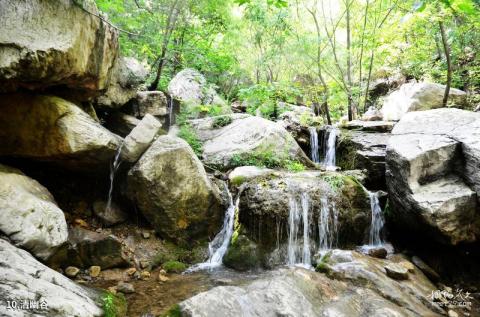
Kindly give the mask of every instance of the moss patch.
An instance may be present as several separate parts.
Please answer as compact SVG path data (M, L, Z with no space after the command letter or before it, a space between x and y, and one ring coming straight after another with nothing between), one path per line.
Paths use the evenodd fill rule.
M162 267L166 272L171 273L180 273L187 269L187 265L181 262L177 261L166 261L162 266Z
M181 317L182 315L182 313L179 305L177 304L175 305L173 305L168 311L161 315L161 317Z
M240 271L244 271L258 267L260 263L260 258L258 250L257 245L245 236L240 234L236 238L231 244L223 260L226 266Z
M104 312L104 317L125 317L127 313L127 302L123 294L119 293L115 294L109 292L105 292L102 297L102 308Z

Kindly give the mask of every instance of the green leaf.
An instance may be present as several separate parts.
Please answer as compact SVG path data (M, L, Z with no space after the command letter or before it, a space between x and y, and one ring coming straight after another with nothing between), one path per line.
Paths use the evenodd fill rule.
M417 12L421 12L425 10L426 6L426 2L424 1L418 1L414 3L413 7L413 11Z

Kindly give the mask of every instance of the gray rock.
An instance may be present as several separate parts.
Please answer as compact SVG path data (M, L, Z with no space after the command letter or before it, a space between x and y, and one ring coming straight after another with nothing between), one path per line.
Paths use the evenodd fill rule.
M202 158L205 163L212 166L216 166L222 169L228 169L234 167L233 157L239 157L250 156L256 153L270 152L280 160L297 160L308 166L315 166L305 154L291 135L284 129L280 123L276 123L259 117L255 117L242 114L231 115L233 122L221 128L214 128L214 122L215 118L209 118L192 120L191 123L201 141L204 141Z
M107 119L105 125L110 131L123 137L127 136L140 121L140 120L133 116L119 112L113 112Z
M432 83L420 82L418 83L410 83L404 84L398 89L385 98L381 111L383 115L383 120L392 121L399 121L405 113L413 111L427 110L441 108L445 89L445 85ZM466 93L458 89L450 88L449 97L449 102L454 104L457 107L465 106L466 100Z
M309 128L313 126L317 127L323 125L324 121L322 117L316 116L312 109L308 107L304 106L299 106L289 105L290 110L283 113L279 116L279 121L283 126L294 138L300 146L304 149L310 148L310 135Z
M383 259L386 258L388 253L386 249L382 247L374 247L368 249L368 255L374 257Z
M379 110L374 107L369 107L367 111L362 115L362 121L381 121L383 118L383 116L380 110Z
M382 267L382 263L374 260L369 262L355 253L355 261L337 264L337 273L345 273L341 280L330 279L326 275L299 268L287 269L282 269L264 274L258 279L246 285L240 286L219 286L195 296L180 303L180 310L184 316L273 316L353 316L429 316L439 316L444 312L427 297L435 288L424 276L416 276L414 281L410 280L399 283L386 277ZM373 283L362 283L366 279Z
M391 278L397 280L407 280L409 276L408 274L408 270L405 268L401 266L396 264L391 263L386 265L385 266L386 274Z
M99 266L104 269L127 266L130 262L128 253L122 242L113 235L107 235L76 227L69 229L68 242L60 248L54 255L50 257L48 263L50 267L58 268L59 267L74 266L83 268L87 268L93 266Z
M5 316L24 316L69 317L73 316L82 317L103 316L103 312L101 308L101 295L96 291L80 286L61 274L40 263L27 252L16 248L4 240L0 239L0 279L3 283L0 283L0 315ZM45 309L23 310L12 310L7 307L8 301L15 302L20 305L25 301L29 301L38 302L39 307L42 303L46 304Z
M155 139L155 138L161 131L162 125L156 118L149 114L146 114L137 126L125 137L121 153L121 158L126 161L132 163L136 162L140 157L147 149Z
M150 147L128 173L128 194L131 200L135 202L139 209L159 233L165 237L177 241L187 242L192 239L203 238L216 234L224 214L225 208L218 188L209 179L203 166L190 147L184 140L170 136L160 136Z
M63 212L58 207L49 191L36 181L26 176L18 170L0 164L0 231L4 234L8 236L15 245L28 250L37 257L45 260L62 244L67 240L67 225Z
M71 1L50 1L37 0L27 1L3 0L0 12L0 71L0 92L13 91L20 87L32 89L63 85L68 88L66 92L84 99L96 94L107 87L110 78L111 70L118 53L118 35L116 29L92 14L99 14L94 2L84 0L81 5L93 15L86 12L78 5Z
M439 242L455 245L461 242L475 242L480 232L480 220L477 216L479 206L480 180L480 114L451 108L409 113L405 115L392 132L387 151L387 184L392 206L392 217L396 220L393 224L399 227L407 226L420 234L429 236Z
M431 281L436 282L440 281L440 277L438 273L434 270L422 260L418 257L413 255L412 259L412 263L422 271Z
M208 105L213 104L224 105L225 103L218 95L213 88L213 87L208 84L204 76L194 69L185 69L176 74L175 76L168 85L168 93L174 98L187 104L202 105Z
M109 208L107 210L107 203L104 201L96 201L93 205L93 210L96 216L101 219L104 224L108 226L112 226L126 221L128 217L126 213L118 206L112 202Z
M168 104L166 95L160 91L141 91L137 93L135 100L134 98L135 115L139 117L143 117L147 114L157 117L163 117L168 115Z
M127 283L122 281L120 281L117 285L116 287L117 291L121 292L125 294L131 294L135 292L135 288L134 287L131 283Z
M75 278L78 274L80 271L80 269L76 267L72 266L70 266L65 269L65 275L71 278Z
M0 155L27 158L46 161L52 161L75 169L89 169L106 165L113 157L120 144L120 138L103 127L86 113L74 104L58 97L26 94L7 94L0 99L0 127L1 125L0 136L2 143L0 150Z
M354 120L346 123L342 125L342 128L353 130L365 131L368 132L391 132L395 124L395 122L389 121L368 121Z
M146 79L148 75L147 69L138 61L134 58L130 57L120 57L116 59L113 69L110 82L106 91L103 95L97 98L97 105L101 107L112 108L118 108L126 104L135 97L140 86Z
M368 188L385 188L385 164L386 148L391 134L387 133L378 133L359 131L354 131L342 130L337 145L337 165L344 170L358 169L367 171L367 181Z

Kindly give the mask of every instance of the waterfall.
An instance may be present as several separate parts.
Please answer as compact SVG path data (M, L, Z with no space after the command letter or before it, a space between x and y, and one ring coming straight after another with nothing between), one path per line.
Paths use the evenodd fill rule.
M368 192L370 200L371 210L371 224L369 238L369 246L380 246L384 244L384 242L381 237L381 233L384 225L384 220L378 197L378 192Z
M290 197L289 202L289 221L287 257L287 265L295 265L299 264L307 267L311 267L311 260L310 239L309 235L311 222L310 221L310 199L307 193L303 192L300 197L300 201L295 197ZM300 241L302 242L302 246L300 245ZM301 227L303 231L300 231Z
M338 211L336 208L335 204L332 204L331 209L328 203L328 199L326 197L321 199L321 207L320 214L318 219L319 237L319 250L327 250L332 248L336 246L338 237Z
M225 188L228 194L229 206L226 211L224 220L223 225L221 230L214 238L209 244L209 259L205 262L196 264L188 269L186 272L192 272L205 269L212 269L221 266L223 258L227 251L234 231L235 214L239 207L240 193L238 194L234 204L233 198L229 190L227 185L225 183Z
M174 105L173 97L169 97L171 98L168 98L168 113L169 119L168 124L170 128L174 123L173 121Z
M124 145L122 141L121 146L119 146L115 155L113 163L111 164L110 171L110 186L108 194L108 198L106 207L105 211L107 212L109 211L111 207L113 190L115 174L119 167L121 163L121 153Z
M314 163L319 163L320 161L319 156L318 139L318 135L317 131L315 127L311 127L309 128L310 136L310 144L311 154L311 158Z
M331 127L331 128L326 130L324 140L325 138L325 152L324 150L325 155L324 162L323 162L326 169L327 170L336 170L336 146L337 130L335 127Z

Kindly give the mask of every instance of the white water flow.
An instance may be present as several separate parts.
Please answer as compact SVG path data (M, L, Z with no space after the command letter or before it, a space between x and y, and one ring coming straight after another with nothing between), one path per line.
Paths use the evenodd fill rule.
M319 237L319 247L320 251L327 250L331 249L336 246L338 238L338 211L336 208L335 204L332 204L331 208L330 208L327 197L321 199L321 207L320 214L318 219Z
M324 165L327 171L328 170L336 170L336 147L337 129L333 127L331 127L331 128L325 131L325 152Z
M121 160L120 156L123 148L123 141L122 144L119 146L115 155L113 163L111 164L110 171L110 186L109 190L107 203L105 211L109 211L111 206L112 201L112 197L114 184L114 180L115 174L121 164Z
M240 194L239 193L236 199L234 204L233 198L229 190L227 185L225 183L225 187L228 194L229 206L226 211L224 220L223 225L221 230L214 238L209 244L209 259L205 262L196 264L188 269L186 273L207 269L212 269L221 266L223 258L227 251L234 231L234 227L235 215L237 209L238 211Z
M367 191L369 195L371 207L371 224L369 238L369 246L380 246L384 244L384 242L381 237L381 233L384 226L384 222L383 213L379 203L378 192L371 192Z
M318 135L317 131L315 127L311 127L309 128L310 138L310 144L311 154L311 158L314 163L320 163L319 154L318 139Z
M174 110L173 108L174 106L173 97L171 97L169 98L168 107L169 123L169 126L172 126L174 124L173 121L173 114Z
M291 266L294 265L301 265L307 267L311 267L310 232L310 200L307 193L302 193L299 200L295 197L290 197L289 202L289 224L288 237L287 260L287 264Z

